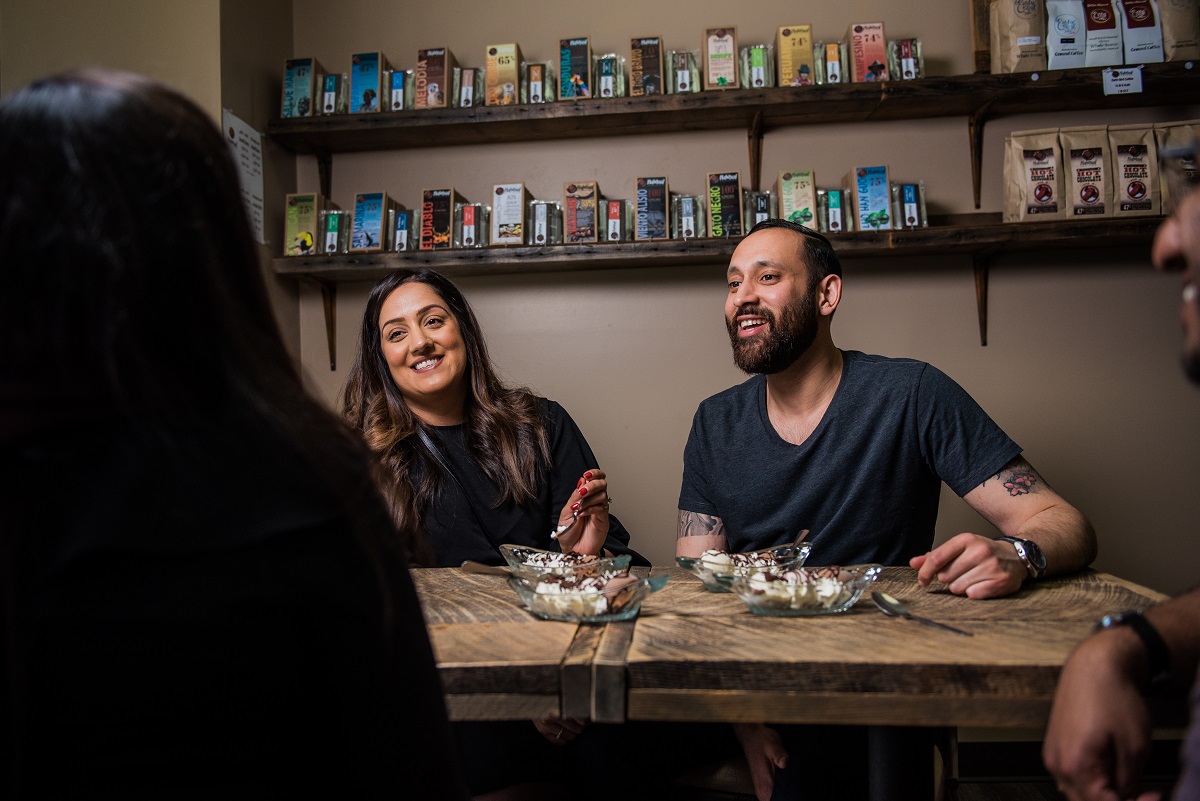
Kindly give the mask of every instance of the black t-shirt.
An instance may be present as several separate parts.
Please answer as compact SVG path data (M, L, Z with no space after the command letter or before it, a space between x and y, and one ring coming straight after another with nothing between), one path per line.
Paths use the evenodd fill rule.
M499 489L471 458L466 448L462 426L436 427L432 430L458 481L443 476L441 491L427 509L425 519L426 533L436 553L439 567L457 567L466 559L492 564L504 564L497 547L502 544L513 544L558 551L558 545L550 536L563 506L575 491L579 478L588 470L599 466L590 446L569 414L557 402L538 399L548 437L551 465L539 475L537 498L521 506L511 502L496 506ZM635 565L649 563L628 546L630 535L616 516L610 514L610 527L605 547L613 553L632 553Z
M926 552L932 546L942 481L962 497L1022 452L961 387L937 369L923 362L845 351L841 380L825 415L805 442L796 446L780 438L766 415L766 377L758 376L705 400L696 412L686 448L679 509L720 517L725 525L730 551L741 552L791 542L802 528L811 529L807 539L813 546L809 564L906 563L910 557Z

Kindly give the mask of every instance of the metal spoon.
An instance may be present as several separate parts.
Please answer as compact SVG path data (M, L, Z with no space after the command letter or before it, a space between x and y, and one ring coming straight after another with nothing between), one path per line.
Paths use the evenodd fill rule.
M568 523L558 525L550 534L551 539L557 539L577 522L580 513L576 510L573 515L572 520Z
M889 616L896 616L916 621L960 635L973 637L973 633L969 632L919 616L913 615L904 604L888 594L878 591L873 591L871 595L873 601L878 608Z

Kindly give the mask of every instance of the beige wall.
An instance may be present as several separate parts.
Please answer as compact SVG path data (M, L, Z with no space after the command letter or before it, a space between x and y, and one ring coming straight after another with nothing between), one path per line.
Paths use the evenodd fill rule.
M1200 471L1200 394L1185 384L1176 365L1178 282L1153 273L1143 252L1101 249L998 257L992 268L989 346L979 347L970 260L958 257L848 261L845 297L833 331L841 347L928 359L961 382L1015 438L1050 482L1092 516L1102 541L1098 566L1164 591L1177 591L1197 581L1195 532L1200 521L1195 483ZM482 319L494 357L507 378L562 402L580 424L610 477L616 510L632 531L635 544L660 564L672 558L682 449L697 402L743 378L733 367L720 320L724 271L717 267L643 268L633 265L614 271L464 279L460 282ZM397 5L379 0L358 0L333 15L321 0L295 0L295 55L314 55L330 69L347 70L351 53L381 48L397 68L412 68L418 48L448 46L465 66L481 66L485 45L516 40L529 60L554 60L559 37L590 35L595 51L626 51L631 36L661 35L669 49L696 48L704 25L735 24L742 44L768 40L781 23L812 22L818 38L842 35L849 22L883 19L889 37L920 36L931 73L962 74L973 70L966 2L870 1L802 6L770 1L731 8L714 0L654 5L620 0L573 15L549 0L515 3L447 2ZM384 189L412 208L422 188L453 185L473 201L484 201L493 183L523 179L539 198L559 197L563 181L596 179L608 197L628 197L637 175L668 174L673 190L699 192L706 171L733 168L748 174L745 133L737 130L648 137L604 138L337 156L334 163L333 197L345 208L357 191ZM917 122L814 126L769 132L764 147L764 182L784 167L813 167L820 185L833 185L855 164L887 162L896 178L925 181L931 213L972 212L966 120L958 118ZM328 370L319 293L300 289L303 365L316 392L333 402L341 388L369 284L341 284L337 314L337 372ZM1008 118L989 123L985 144L983 211L999 211L1003 133L1041 126L1117 121L1117 115L1089 112ZM987 527L964 503L946 492L938 536ZM318 187L314 162L301 157L297 176L300 191ZM1180 118L1183 111L1144 110L1120 114L1121 121ZM504 8L520 8L520 16L505 17Z

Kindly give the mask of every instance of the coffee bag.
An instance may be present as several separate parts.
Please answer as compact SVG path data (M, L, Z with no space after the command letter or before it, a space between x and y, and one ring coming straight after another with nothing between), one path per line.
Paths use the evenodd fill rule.
M1121 10L1123 44L1126 64L1158 63L1164 61L1162 32L1155 0L1117 0Z
M1200 0L1162 0L1158 6L1163 42L1165 61L1181 61L1200 59Z
M989 6L991 73L1008 73L1033 72L1046 69L1045 9L1043 0L991 0Z
M1195 154L1197 142L1200 142L1200 120L1155 123L1154 128L1156 143L1165 173L1161 175L1162 209L1163 214L1171 214L1175 208L1170 187L1169 173L1186 176L1188 182L1195 182L1197 169Z
M1086 66L1086 30L1083 0L1046 0L1047 18L1047 64L1049 69L1063 69L1080 68Z
M1084 0L1086 31L1086 51L1085 62L1086 66L1106 66L1123 64L1122 32L1112 0Z

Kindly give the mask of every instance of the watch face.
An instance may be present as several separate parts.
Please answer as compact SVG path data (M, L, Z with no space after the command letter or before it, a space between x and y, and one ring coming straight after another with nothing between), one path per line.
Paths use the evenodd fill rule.
M1036 542L1029 540L1024 540L1023 543L1030 561L1039 574L1046 569L1047 563L1044 553L1040 547Z

